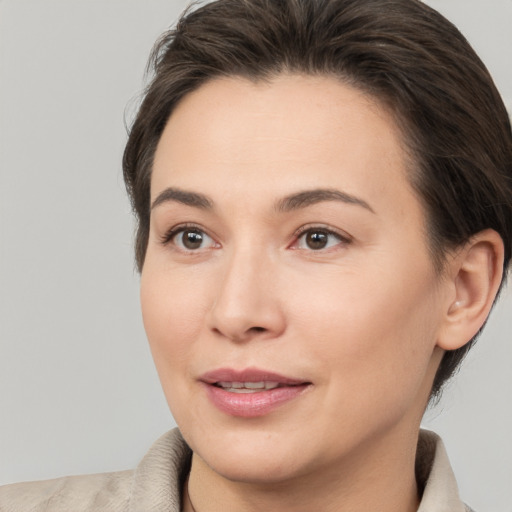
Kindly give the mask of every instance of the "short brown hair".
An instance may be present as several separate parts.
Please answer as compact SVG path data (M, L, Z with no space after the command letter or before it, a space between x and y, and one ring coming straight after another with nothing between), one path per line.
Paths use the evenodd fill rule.
M267 79L284 72L333 76L377 98L394 114L414 163L410 180L425 208L432 259L437 269L441 269L447 251L463 244L478 232L488 228L496 230L505 242L504 276L509 265L512 249L512 138L510 121L500 96L486 68L457 28L434 10L417 0L218 0L196 8L187 10L174 28L163 35L154 48L148 67L154 74L132 127L123 158L124 177L137 219L136 258L138 269L142 269L149 236L151 170L156 147L167 121L177 103L187 94L215 77L238 76L256 80ZM454 372L477 337L461 348L445 354L435 379L432 396L437 395L443 384Z

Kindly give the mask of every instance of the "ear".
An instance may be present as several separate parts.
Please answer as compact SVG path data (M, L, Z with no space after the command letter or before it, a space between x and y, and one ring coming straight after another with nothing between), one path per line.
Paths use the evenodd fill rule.
M486 321L500 286L503 273L504 249L503 241L498 233L492 229L488 229L481 232L472 237L469 242L460 249L447 264L446 272L450 291L447 301L443 325L439 334L437 345L444 350L454 350L460 348L473 338Z

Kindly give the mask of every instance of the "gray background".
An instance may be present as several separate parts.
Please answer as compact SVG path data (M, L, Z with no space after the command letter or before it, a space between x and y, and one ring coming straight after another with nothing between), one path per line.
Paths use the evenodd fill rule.
M122 116L131 119L143 81L142 74L150 48L157 36L175 20L186 3L180 0L0 0L0 483L132 468L154 440L174 424L163 397L145 340L138 305L138 275L134 272L131 248L132 221L122 182L120 160L126 135ZM512 512L512 343L512 295L509 290L492 316L486 332L438 407L426 414L425 425L438 431L446 441L464 499L482 512ZM488 65L507 104L512 106L512 0L432 0L428 1L458 25Z

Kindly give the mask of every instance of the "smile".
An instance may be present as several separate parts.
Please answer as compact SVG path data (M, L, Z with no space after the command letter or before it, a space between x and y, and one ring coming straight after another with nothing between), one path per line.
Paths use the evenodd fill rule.
M265 416L279 407L299 397L305 391L312 386L312 383L299 379L291 378L270 372L256 369L248 369L240 371L229 369L220 369L204 374L200 379L209 400L215 407L223 413L232 416L248 418Z
M262 381L258 382L220 382L213 384L229 392L238 393L250 393L261 392L259 391L274 389L282 385L277 382Z

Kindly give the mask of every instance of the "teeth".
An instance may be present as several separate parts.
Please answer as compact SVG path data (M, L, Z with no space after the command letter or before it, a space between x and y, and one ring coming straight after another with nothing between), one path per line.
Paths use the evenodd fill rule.
M248 393L255 392L263 390L269 390L277 388L280 384L276 382L259 381L261 382L218 382L217 385L225 390L230 392L241 393Z
M265 387L265 382L246 382L244 385L245 388L250 389L264 389Z

